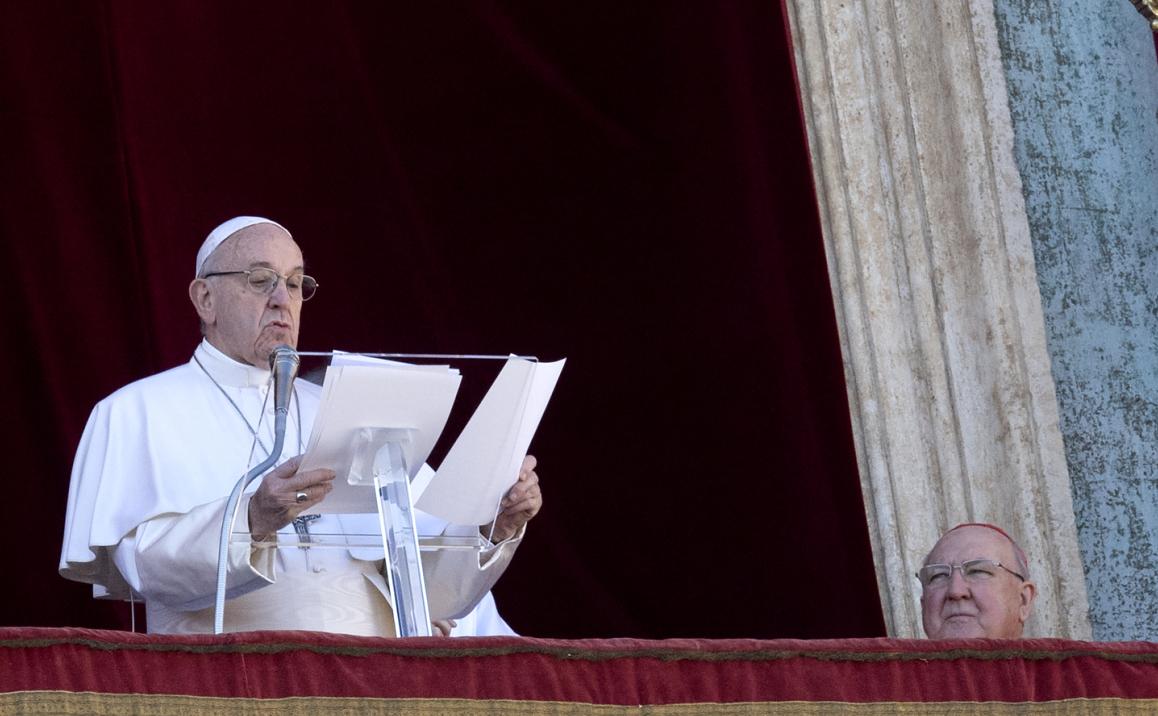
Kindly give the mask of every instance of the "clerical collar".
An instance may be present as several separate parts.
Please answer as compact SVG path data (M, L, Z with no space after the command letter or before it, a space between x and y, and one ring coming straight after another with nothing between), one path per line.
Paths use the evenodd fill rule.
M263 388L267 386L270 380L270 370L238 362L224 354L204 338L195 351L194 355L204 369L218 384L241 388L246 387L254 387Z

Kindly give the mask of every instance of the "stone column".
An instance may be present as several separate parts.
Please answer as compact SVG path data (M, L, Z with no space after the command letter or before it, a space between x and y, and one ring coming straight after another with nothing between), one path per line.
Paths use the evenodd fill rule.
M1040 596L1026 635L1089 638L1088 606L1077 543L1072 502L1020 178L1013 157L1010 117L991 0L846 0L789 0L797 63L844 356L855 436L881 595L890 635L920 637L919 585L913 575L939 534L959 521L988 521L1006 526L1025 546Z
M995 0L995 12L1015 133L1014 151L1023 181L1075 505L1076 522L1089 595L1092 633L1096 640L1158 640L1158 60L1148 24L1126 0L1071 0L1052 4L1046 13L1040 0Z

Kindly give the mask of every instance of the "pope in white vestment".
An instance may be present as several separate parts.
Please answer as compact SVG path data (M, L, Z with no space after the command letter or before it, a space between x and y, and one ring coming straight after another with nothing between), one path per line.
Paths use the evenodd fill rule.
M189 363L127 385L96 405L81 439L73 467L60 568L63 577L93 584L94 597L125 599L131 596L144 598L150 633L212 633L220 528L229 492L243 474L266 458L274 443L272 398L268 400L270 370L238 361L215 345L231 346L229 334L214 341L216 325L245 324L218 318L226 302L218 298L212 312L199 310L212 321ZM230 546L224 624L226 631L279 629L321 631L374 636L394 636L380 549L286 546L271 550L239 541ZM512 537L487 549L467 567L460 556L439 567L440 553L424 553L425 571L456 575L449 583L453 598L466 614L431 614L434 619L457 618L454 635L514 634L496 611L489 589L505 569L524 531L525 518ZM294 385L280 464L304 451L316 413L321 389L300 379ZM376 515L324 515L308 525L317 534L359 534L376 531ZM268 232L281 226L257 217L228 221L211 235L198 258L198 276L205 274L206 259L221 243L250 226ZM479 536L479 526L454 526L419 512L419 533ZM297 318L286 311L284 318L253 320L261 340ZM251 488L239 509L236 530L249 532ZM279 541L296 542L294 526L281 520ZM309 504L321 501L329 488L318 488Z

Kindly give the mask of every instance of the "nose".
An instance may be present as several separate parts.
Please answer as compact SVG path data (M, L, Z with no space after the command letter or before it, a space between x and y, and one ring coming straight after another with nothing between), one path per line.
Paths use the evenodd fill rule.
M273 291L268 296L268 304L272 307L279 307L287 305L291 299L286 281L284 278L279 277Z
M949 583L946 589L946 597L952 599L960 599L968 597L970 593L969 585L964 576L964 570L955 568L951 570Z

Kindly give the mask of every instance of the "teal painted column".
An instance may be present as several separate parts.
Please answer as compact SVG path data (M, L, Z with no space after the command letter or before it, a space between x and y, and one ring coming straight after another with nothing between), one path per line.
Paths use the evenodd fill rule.
M994 0L1015 136L1015 152L1023 183L1074 500L1079 541L1084 563L1095 640L1140 639L1158 641L1158 64L1152 32L1128 0L1070 0L1048 3L1037 0Z

